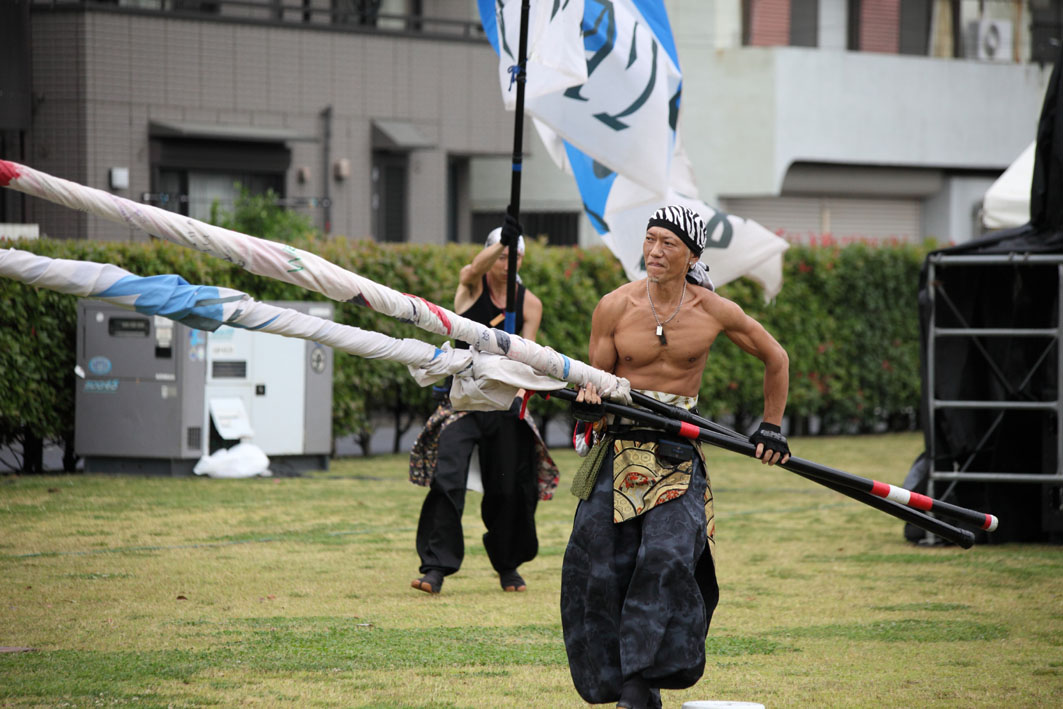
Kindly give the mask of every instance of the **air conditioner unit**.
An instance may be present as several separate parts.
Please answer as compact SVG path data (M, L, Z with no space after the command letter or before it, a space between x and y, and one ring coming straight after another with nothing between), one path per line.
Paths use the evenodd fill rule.
M972 45L965 54L969 57L988 61L1013 62L1013 35L1012 22L1008 20L992 19L983 19L970 23L968 36Z

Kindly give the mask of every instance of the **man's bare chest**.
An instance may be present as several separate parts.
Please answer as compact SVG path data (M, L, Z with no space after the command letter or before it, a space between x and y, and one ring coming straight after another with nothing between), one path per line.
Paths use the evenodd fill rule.
M648 308L629 308L620 321L614 333L614 342L619 362L628 367L637 367L660 363L683 367L703 361L720 329L713 318L694 310L682 311L667 324L655 318Z

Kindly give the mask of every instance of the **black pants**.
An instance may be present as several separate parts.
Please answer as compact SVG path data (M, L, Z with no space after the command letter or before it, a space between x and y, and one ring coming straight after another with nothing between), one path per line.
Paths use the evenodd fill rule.
M493 568L500 572L511 570L536 557L538 546L534 516L538 500L534 440L530 427L518 417L519 406L505 412L471 412L446 427L440 435L437 470L421 509L416 539L416 548L421 560L421 574L436 568L448 576L459 569L465 553L461 517L464 510L469 461L474 446L479 445L479 460L484 492L481 508L482 518L487 529L482 540Z
M574 685L582 698L590 703L617 702L625 679L640 674L651 687L676 689L693 686L703 674L708 625L719 596L714 567L707 545L704 499L706 481L700 460L696 460L690 486L684 495L619 524L613 523L612 454L607 455L590 498L578 506L562 569L561 612L565 644Z

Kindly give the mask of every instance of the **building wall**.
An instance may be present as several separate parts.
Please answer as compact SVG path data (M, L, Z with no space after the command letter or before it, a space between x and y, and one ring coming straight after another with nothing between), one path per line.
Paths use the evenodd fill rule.
M446 240L448 157L469 159L467 201L458 223L468 224L471 211L501 211L509 200L513 115L500 107L495 56L486 42L338 30L317 14L305 25L267 25L116 11L56 11L33 12L34 123L26 138L32 166L92 186L106 188L109 167L129 166L131 185L120 194L136 199L151 190L148 127L153 120L282 129L312 140L289 140L293 164L287 178L287 196L307 199L323 195L327 171L333 234L372 237L372 120L395 119L410 122L434 147L410 153L408 239L442 244ZM743 47L740 0L667 0L684 75L681 131L702 198L711 203L789 196L787 176L804 165L911 168L935 172L943 185L988 179L1003 170L1032 138L1051 66L844 51L846 0L819 0L819 48ZM582 212L573 179L553 166L529 121L524 132L523 210ZM877 194L875 198L919 199L925 234L953 240L967 228L966 206L951 203L976 197L969 187L939 194ZM143 238L138 233L30 199L27 216L50 235L110 239ZM337 181L323 159L321 110L333 106L330 158L350 160L350 177ZM426 15L469 19L477 17L473 1L425 2ZM868 197L825 177L818 197ZM580 243L599 243L586 217L580 217ZM322 209L309 209L321 224Z
M927 200L924 214L923 235L943 243L960 243L981 237L985 231L980 222L981 212L980 208L983 197L995 180L991 177L969 176L955 176L947 179L943 189Z
M1004 64L787 47L730 49L713 52L699 62L688 55L681 129L704 195L755 196L778 194L789 169L796 162L822 162L846 165L889 165L1002 171L1033 138L1050 69L1028 64Z
M137 200L150 189L149 124L154 121L281 129L312 140L288 140L293 162L287 178L288 197L314 197L323 195L322 108L332 105L331 156L350 160L351 175L341 182L330 176L333 233L355 237L372 236L371 194L372 120L409 121L434 147L410 153L408 231L410 241L445 241L447 155L506 155L512 148L512 119L499 102L494 53L485 40L467 41L338 31L315 24L278 26L105 11L36 11L32 17L34 90L40 103L28 138L31 166L90 186L107 189L108 168L121 165L130 169L130 188L117 194ZM29 217L41 223L44 234L73 238L118 239L144 238L139 233L36 200ZM308 182L297 181L299 166L307 166ZM321 210L310 210L320 224Z
M48 19L49 44L45 46L36 30L31 40L32 88L34 99L32 126L27 135L26 155L32 167L75 181L84 182L88 172L85 150L88 135L87 114L84 98L87 92L84 55L85 51L83 35L76 17L69 15L57 15ZM67 209L50 206L39 200L25 199L26 221L41 224L41 234L63 238L76 238L85 234L88 219L84 214Z
M668 0L667 5L684 76L680 129L702 199L716 206L743 200L792 196L784 186L791 171L809 164L839 166L838 177L845 178L847 168L911 168L933 174L938 183L934 191L915 195L888 179L868 195L866 180L850 187L842 180L826 178L817 197L915 201L899 210L906 231L913 211L921 214L925 230L914 238L933 236L944 241L963 241L972 230L968 213L981 198L970 186L1000 174L1034 137L1051 65L846 51L847 0L819 0L819 47L742 47L740 0ZM558 172L540 150L525 161L526 195L555 194L557 208L579 208L578 195L566 199L557 193L557 184L573 178ZM482 200L498 199L499 189L485 180L477 193ZM581 222L581 243L597 243L597 236L585 218Z

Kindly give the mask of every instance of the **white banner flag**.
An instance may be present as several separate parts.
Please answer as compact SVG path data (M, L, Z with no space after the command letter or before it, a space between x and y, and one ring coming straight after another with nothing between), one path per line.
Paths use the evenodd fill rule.
M648 217L658 208L667 204L682 204L699 212L709 229L710 241L702 257L717 286L744 275L761 284L767 298L775 297L782 285L782 255L788 243L753 221L720 212L701 200L677 130L682 83L678 57L662 0L588 0L567 3L564 14L555 12L529 32L529 56L566 57L573 62L572 31L566 23L576 23L576 8L581 8L582 57L586 80L581 84L545 91L554 75L578 76L577 67L567 72L557 67L536 87L535 64L529 62L525 106L556 165L574 175L588 218L622 264L629 279L643 278L642 247ZM500 54L500 74L507 75L515 59L499 48L519 46L519 0L480 0L481 16L489 39ZM566 3L537 2L536 17ZM503 81L503 97L511 95L506 86Z
M583 12L583 0L570 0L566 2L531 2L529 12L528 49L526 64L525 102L540 96L560 92L586 82L587 76L581 27ZM493 8L484 17L485 30L500 57L499 76L505 108L511 111L515 109L516 96L515 71L518 56L521 2L496 3L492 0L481 0L481 14L485 3Z

